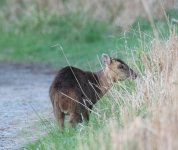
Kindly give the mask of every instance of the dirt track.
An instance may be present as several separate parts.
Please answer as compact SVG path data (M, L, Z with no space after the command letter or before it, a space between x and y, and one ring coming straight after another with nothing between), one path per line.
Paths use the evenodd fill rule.
M52 108L49 99L48 94L48 90L54 74L43 66L34 67L34 65L17 65L5 63L0 62L0 150L13 149L17 149L32 140L36 139L41 135L45 133L45 129L40 126L40 117L49 120L53 120Z

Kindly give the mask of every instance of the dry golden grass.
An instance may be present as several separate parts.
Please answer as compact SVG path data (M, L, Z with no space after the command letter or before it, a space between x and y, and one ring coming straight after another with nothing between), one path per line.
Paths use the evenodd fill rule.
M158 40L153 41L151 49L149 53L143 54L142 58L142 62L145 68L142 76L136 82L135 91L131 93L127 92L120 94L121 91L113 90L114 102L112 101L112 105L117 105L123 98L125 105L118 105L120 110L120 122L118 126L118 121L114 115L115 109L110 111L113 112L113 116L105 122L104 130L103 128L97 133L91 132L89 136L90 138L89 143L79 142L79 146L81 150L83 149L87 150L92 149L96 149L107 150L109 145L109 149L116 150L123 149L158 150L173 150L178 149L178 81L178 37L173 32L170 37L166 42L162 42ZM143 113L138 114L138 110L144 107ZM104 120L108 118L104 118Z

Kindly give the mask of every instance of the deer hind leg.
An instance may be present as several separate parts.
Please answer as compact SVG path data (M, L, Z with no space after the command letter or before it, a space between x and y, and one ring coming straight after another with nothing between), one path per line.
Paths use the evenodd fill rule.
M89 114L87 110L86 109L83 113L82 111L82 120L86 122L84 123L87 123L88 125L89 119Z
M70 119L69 123L70 122L71 127L75 127L77 124L78 123L82 122L82 118L80 114L76 113L70 113L69 119L70 117L69 121Z
M58 124L63 131L64 128L64 122L65 116L64 112L62 112L58 105L55 103L54 106L54 114L56 119L58 123Z

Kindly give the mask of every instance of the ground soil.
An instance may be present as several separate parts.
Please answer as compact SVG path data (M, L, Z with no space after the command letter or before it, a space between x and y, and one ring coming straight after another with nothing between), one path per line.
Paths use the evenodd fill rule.
M17 149L24 146L28 142L36 139L40 136L46 133L47 130L44 128L42 122L46 121L54 121L54 119L52 111L52 107L49 99L48 94L49 87L54 76L55 71L53 69L49 69L48 66L36 65L32 64L28 65L16 64L0 62L0 150L11 149Z

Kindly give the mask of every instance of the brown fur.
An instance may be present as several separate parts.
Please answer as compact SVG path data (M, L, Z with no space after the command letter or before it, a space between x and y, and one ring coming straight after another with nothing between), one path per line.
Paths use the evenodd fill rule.
M69 114L70 122L71 126L75 126L78 123L83 121L81 120L85 120L88 121L89 119L89 113L92 109L93 105L102 97L109 88L113 82L119 80L123 80L131 76L131 77L136 78L136 75L133 70L128 67L124 62L118 59L112 59L108 56L110 63L105 65L107 66L102 70L96 73L83 71L79 69L74 67L68 66L60 70L54 80L50 88L49 93L50 97L53 107L54 114L61 128L64 128L64 118L66 114ZM119 67L122 63L125 67L125 69Z

